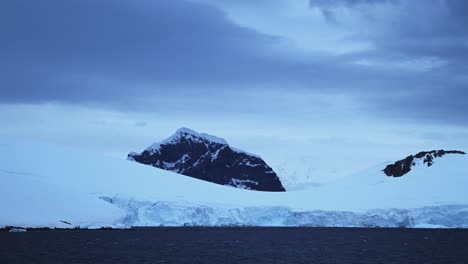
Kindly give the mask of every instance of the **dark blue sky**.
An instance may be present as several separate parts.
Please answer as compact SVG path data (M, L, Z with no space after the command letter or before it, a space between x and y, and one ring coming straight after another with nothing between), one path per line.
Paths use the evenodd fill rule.
M230 135L226 128L226 122L237 128L243 126L243 134L270 135L278 140L282 132L304 138L306 134L343 138L364 134L378 126L390 134L381 138L379 142L402 141L408 133L422 140L428 132L431 140L452 136L446 132L427 131L429 126L464 135L468 126L468 8L468 2L463 0L256 0L160 0L156 1L92 0L8 0L0 2L0 103L5 111L1 119L14 135L26 130L17 120L54 119L58 128L70 106L84 112L78 115L86 122L85 114L95 117L94 111L98 111L103 121L122 115L146 128L145 134L164 135L182 125ZM353 132L347 132L353 119L357 120ZM151 129L145 124L159 124ZM266 131L282 131L274 134Z

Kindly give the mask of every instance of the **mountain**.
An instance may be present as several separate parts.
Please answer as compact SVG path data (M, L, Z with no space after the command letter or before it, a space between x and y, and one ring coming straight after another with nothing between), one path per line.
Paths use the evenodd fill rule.
M400 177L408 173L413 168L416 166L425 165L429 167L433 165L436 159L444 156L448 154L460 154L464 155L466 152L455 150L448 151L442 150L434 150L430 151L424 151L420 152L415 155L411 155L407 157L392 164L387 165L383 171L387 176Z
M284 192L285 190L275 172L260 157L232 147L223 139L210 135L196 132L187 128L181 128L174 133L171 137L161 142L152 145L140 153L133 153L128 154L128 159L147 165L181 174L202 180L243 189L262 191Z
M437 159L432 166L415 166L403 177L388 177L381 171L384 166L379 165L356 174L347 176L335 182L299 191L283 192L259 192L227 187L121 159L117 159L90 152L58 145L11 139L0 138L0 226L86 228L109 227L126 228L132 226L172 226L195 225L211 226L242 225L269 226L332 226L431 227L468 228L468 193L465 189L468 184L468 155L446 155Z

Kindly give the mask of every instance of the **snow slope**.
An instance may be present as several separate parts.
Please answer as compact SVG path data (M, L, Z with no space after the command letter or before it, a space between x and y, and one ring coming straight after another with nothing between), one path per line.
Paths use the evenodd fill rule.
M386 177L381 170L385 166L381 165L358 174L349 176L330 184L294 192L278 193L258 192L226 187L128 161L105 157L95 154L55 145L4 139L0 139L0 226L98 227L103 226L121 227L147 225L254 225L293 226L300 225L323 226L413 226L468 227L468 195L464 188L468 183L468 155L445 156L431 167L417 167L402 178Z

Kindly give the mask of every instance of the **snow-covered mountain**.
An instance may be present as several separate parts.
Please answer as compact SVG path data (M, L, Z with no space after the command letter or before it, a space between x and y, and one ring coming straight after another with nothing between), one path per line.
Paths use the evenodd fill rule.
M226 185L238 188L261 191L285 191L277 175L260 157L232 147L223 139L203 133L199 133L187 128L181 128L174 133L171 137L161 142L152 145L140 153L133 152L128 155L128 159L133 161L203 180L223 185Z
M102 226L121 227L135 226L224 225L297 226L377 226L400 227L468 227L468 194L465 189L468 184L468 155L447 155L438 158L432 166L416 166L403 177L387 177L382 169L386 165L381 165L332 183L294 192L258 192L227 187L129 161L104 157L96 154L56 145L14 140L0 139L0 226L48 227L98 227Z

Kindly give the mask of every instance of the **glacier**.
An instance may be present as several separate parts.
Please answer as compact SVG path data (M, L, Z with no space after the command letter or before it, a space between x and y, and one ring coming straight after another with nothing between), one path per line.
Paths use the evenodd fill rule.
M430 167L418 166L405 176L397 178L384 176L381 165L319 186L313 186L303 190L278 193L252 191L226 187L128 161L103 156L96 153L53 144L1 138L0 146L0 226L30 227L91 228L107 227L124 228L135 226L334 226L361 227L413 227L468 228L468 193L464 190L468 183L468 159L466 155L446 156Z
M126 212L125 226L299 226L322 227L387 227L402 228L421 227L454 228L468 228L468 205L455 205L433 206L411 209L378 209L361 212L321 210L299 211L283 206L271 206L231 207L213 206L187 203L167 202L141 201L120 197L99 197L103 200L115 205Z

